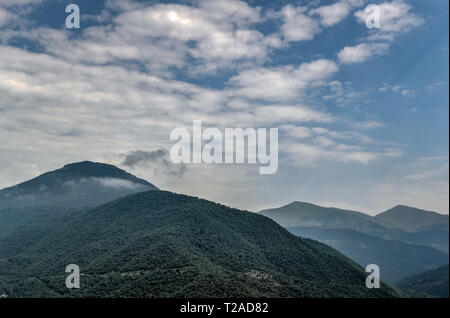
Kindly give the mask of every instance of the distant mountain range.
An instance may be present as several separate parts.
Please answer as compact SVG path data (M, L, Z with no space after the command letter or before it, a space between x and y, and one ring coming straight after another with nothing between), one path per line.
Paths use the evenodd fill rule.
M14 187L0 191L1 201L2 235L0 239L0 293L13 297L402 297L401 290L383 283L381 289L368 289L365 285L366 274L362 268L344 255L324 244L295 236L268 218L254 213L233 209L209 201L159 190L151 184L115 167L98 163L84 162L69 165ZM79 265L82 273L80 290L70 290L65 287L65 266L72 263Z
M264 210L259 213L271 218L296 235L310 238L320 241L333 247L363 266L374 263L380 266L382 276L387 282L395 283L405 277L441 266L448 263L448 242L449 238L448 221L448 216L404 206L397 206L374 217L359 212L334 208L323 207L303 202L295 202L275 209Z

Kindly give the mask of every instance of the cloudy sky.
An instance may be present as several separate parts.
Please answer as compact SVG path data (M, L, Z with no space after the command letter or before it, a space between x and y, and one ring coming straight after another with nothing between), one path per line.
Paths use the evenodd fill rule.
M399 203L445 213L449 210L449 165L448 0L386 1L343 0L337 1L240 1L234 0L180 1L96 0L0 0L0 187L10 186L71 162L90 160L115 164L164 189L197 196L252 211L278 206L295 200L355 209L374 215ZM280 160L278 172L273 175L259 175L257 165L174 165L168 157L170 131L177 127L192 127L192 120L202 120L204 127L279 127ZM65 29L65 8L70 2L79 5L81 12L81 29ZM367 29L365 7L371 3L380 5L381 29Z

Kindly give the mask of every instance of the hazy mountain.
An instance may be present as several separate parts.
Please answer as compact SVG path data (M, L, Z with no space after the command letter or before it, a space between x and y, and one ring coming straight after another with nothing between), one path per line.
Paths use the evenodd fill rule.
M375 216L376 219L391 223L396 227L408 232L416 232L429 230L435 228L448 228L449 224L449 216L436 213L437 212L427 211L402 205L398 205L393 208L386 211Z
M395 283L405 277L434 268L438 267L444 264L448 264L448 254L427 246L409 244L398 241L386 240L379 238L353 230L345 229L326 229L315 227L287 227L287 229L296 235L317 240L339 250L342 253L364 267L370 264L377 264L380 268L382 279L390 283Z
M402 205L399 205L375 216L376 219L388 222L398 228L408 232L413 233L415 238L419 241L444 251L448 253L449 241L449 216L436 213Z
M329 207L323 207L308 203L302 202L293 202L293 203L277 208L260 211L258 212L271 218L284 227L317 227L325 229L350 229L384 239L401 241L412 244L426 245L448 253L449 240L448 239L448 216L412 208L404 209L400 206L401 213L382 213L375 217L359 212ZM412 214L411 218L417 221L409 221L408 214L404 212L409 210ZM401 219L405 219L405 225L399 226ZM413 230L406 231L404 227L417 230ZM393 211L399 211L394 207ZM426 216L429 212L430 216Z
M399 295L395 290L385 284L379 289L366 289L365 284L366 275L361 267L332 248L312 240L298 238L268 218L252 213L229 208L209 201L162 191L149 191L128 196L87 211L72 214L57 220L57 226L48 224L46 233L24 248L15 247L11 249L3 248L4 257L0 253L0 292L12 296L68 296L103 297L114 296L127 297L240 297L259 296L282 297L390 297ZM65 288L65 266L73 263L79 265L82 273L80 290L69 290ZM13 240L9 237L0 239L0 246L11 244Z
M449 266L442 266L440 268L428 271L411 276L404 279L400 281L397 285L402 288L426 294L437 297L449 298Z
M373 217L359 212L333 208L324 207L302 202L294 202L279 208L264 210L259 213L271 218L295 234L320 241L333 247L363 266L372 263L378 264L382 269L382 276L386 281L394 283L407 276L437 267L448 263L448 228L448 216L416 209L399 206L377 216ZM404 219L405 223L400 222Z
M417 241L437 249L443 251L448 254L449 252L449 229L447 225L447 227L441 226L435 226L435 228L430 230L415 232L414 236Z
M35 218L39 218L58 215L70 212L77 209L93 207L124 196L133 193L151 190L158 190L155 186L144 180L138 178L112 165L85 161L67 165L60 169L45 173L35 178L12 187L7 188L0 191L0 236L10 233L18 226L26 224Z
M388 239L393 238L397 238L404 235L404 231L398 229L393 225L382 220L379 220L366 214L359 212L329 207L323 207L304 202L291 202L293 203L278 208L259 211L259 213L271 218L284 227L294 227L298 226L305 227L335 228L342 229L352 229L364 233L369 234Z

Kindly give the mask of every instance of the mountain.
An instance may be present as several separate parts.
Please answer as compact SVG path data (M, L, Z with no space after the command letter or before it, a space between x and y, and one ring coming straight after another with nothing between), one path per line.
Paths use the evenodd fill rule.
M429 230L435 228L448 228L449 224L449 216L436 213L437 212L428 211L401 205L399 205L375 216L376 219L391 223L394 226L405 231L414 233L417 232Z
M360 212L353 211L329 207L323 207L304 202L292 202L292 203L278 208L259 211L259 213L271 218L284 227L297 227L295 226L308 227L333 228L350 229L388 239L396 238L405 234L402 230L398 230L390 223L375 218Z
M375 217L358 212L329 207L323 207L303 202L295 202L278 208L260 211L260 214L269 217L296 235L311 238L332 246L362 266L372 263L383 265L383 277L387 282L394 283L407 276L435 268L442 265L448 264L448 222L448 216L411 208L405 209L401 206L397 207ZM406 225L399 226L403 218ZM411 220L407 216L409 211L412 215ZM411 231L405 231L406 227ZM413 228L417 232L411 232Z
M231 208L205 200L163 191L150 191L130 195L90 210L83 211L62 217L50 224L44 220L46 230L35 241L23 248L17 245L11 248L4 247L16 241L9 236L0 239L0 293L15 297L356 297L390 297L401 296L397 290L383 283L381 289L369 289L365 287L366 274L361 267L335 250L318 242L297 237L264 216ZM81 288L77 290L65 289L65 267L69 264L78 264L81 271Z
M406 278L401 281L396 285L404 289L411 290L420 293L424 293L436 297L449 298L449 266L442 266L442 267L432 270L417 274Z
M10 233L17 227L28 223L37 218L53 216L71 212L77 209L93 207L124 196L133 193L157 189L153 184L138 178L112 165L85 161L66 165L60 169L45 173L35 178L12 187L0 190L0 236Z
M444 251L448 253L449 243L449 216L436 213L402 205L398 205L393 208L386 211L375 216L376 219L387 222L404 231L411 233L419 240L433 247Z
M402 206L398 206L402 212L400 213L394 213L387 211L374 217L360 212L341 209L330 207L323 207L308 203L302 202L295 202L278 208L263 210L259 213L271 218L284 227L314 227L338 229L350 229L384 239L402 241L411 244L426 245L448 253L449 242L448 235L448 215L441 215L437 213L411 208L405 209L413 214L411 218L418 221L410 221L408 215L409 215ZM398 226L403 218L406 225ZM397 211L397 207L391 210ZM420 212L420 218L416 215ZM405 228L411 229L408 232ZM421 222L422 225L417 225Z
M157 190L155 186L144 180L138 178L112 165L85 161L66 165L62 168L57 170L45 173L35 178L12 187L7 188L0 191L0 208L15 207L56 206L79 208L93 206L110 201L120 196L140 191Z
M364 267L370 264L377 264L380 268L381 275L382 279L389 283L396 283L402 278L440 266L444 264L448 264L448 254L427 246L409 244L399 241L386 240L350 229L326 229L314 227L286 227L289 231L296 235L317 240L334 248Z

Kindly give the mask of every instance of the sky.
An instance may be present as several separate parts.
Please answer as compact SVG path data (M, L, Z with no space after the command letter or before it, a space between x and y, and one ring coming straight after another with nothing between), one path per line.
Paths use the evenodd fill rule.
M0 188L11 186L68 163L89 160L114 164L166 190L197 196L238 208L256 211L299 201L356 210L373 215L400 204L449 214L449 52L448 0L375 1L355 0L325 1L267 1L209 0L205 1L71 0L0 0ZM279 128L279 169L274 175L260 175L257 164L174 164L169 157L171 131L178 127L192 127L193 120L201 120L204 127L230 128ZM67 29L65 7L71 3L78 4L81 14L80 29ZM370 4L380 5L380 29L367 29L365 7Z

